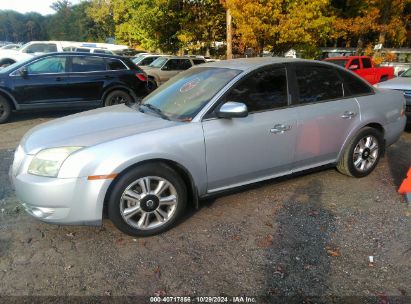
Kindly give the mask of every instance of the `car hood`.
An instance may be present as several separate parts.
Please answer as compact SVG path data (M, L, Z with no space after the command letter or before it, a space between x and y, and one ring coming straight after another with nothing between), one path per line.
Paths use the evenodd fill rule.
M182 123L165 120L161 118L140 112L136 109L123 105L117 105L84 112L58 119L42 124L30 130L22 139L21 145L25 152L29 154L34 154L43 149L48 148L66 146L90 146L116 139L140 133L156 130L173 126Z
M384 82L378 83L378 88L385 89L405 90L411 90L411 77L398 77Z

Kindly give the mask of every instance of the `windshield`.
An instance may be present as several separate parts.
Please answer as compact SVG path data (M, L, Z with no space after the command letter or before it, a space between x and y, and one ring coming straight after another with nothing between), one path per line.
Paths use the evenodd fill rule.
M326 61L337 65L343 67L345 67L348 61L349 60L343 59L334 59L332 60L326 60Z
M227 68L220 68L202 67L188 70L179 74L175 77L171 79L154 91L143 100L142 104L158 110L169 118L184 121L191 121L194 117L222 88L234 78L241 73L241 71Z
M161 68L168 59L168 58L163 57L159 57L150 64L149 67L160 68Z
M411 69L409 69L407 70L400 75L400 77L411 77Z
M136 64L137 64L142 60L145 58L141 56L142 57L138 57L132 58L132 61Z

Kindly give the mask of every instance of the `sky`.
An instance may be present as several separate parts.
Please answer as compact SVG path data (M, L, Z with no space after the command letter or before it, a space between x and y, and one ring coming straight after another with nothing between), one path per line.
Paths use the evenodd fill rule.
M23 14L29 12L36 12L45 15L54 13L54 10L51 9L50 6L56 0L0 0L0 10L14 10ZM80 0L70 0L71 4L76 4L80 2Z

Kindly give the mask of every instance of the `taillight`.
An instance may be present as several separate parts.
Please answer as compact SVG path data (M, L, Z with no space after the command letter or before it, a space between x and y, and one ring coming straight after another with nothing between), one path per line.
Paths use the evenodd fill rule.
M140 80L143 81L147 81L147 77L146 74L142 73L136 73L136 77Z

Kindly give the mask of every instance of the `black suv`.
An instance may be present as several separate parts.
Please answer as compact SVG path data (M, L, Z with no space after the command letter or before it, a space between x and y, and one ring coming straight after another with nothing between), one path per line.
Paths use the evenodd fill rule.
M5 123L13 111L41 109L57 109L90 108L101 106L108 106L120 103L136 102L147 94L147 75L129 59L113 55L77 53L64 53L51 53L33 58L25 61L16 63L0 70L0 123Z

